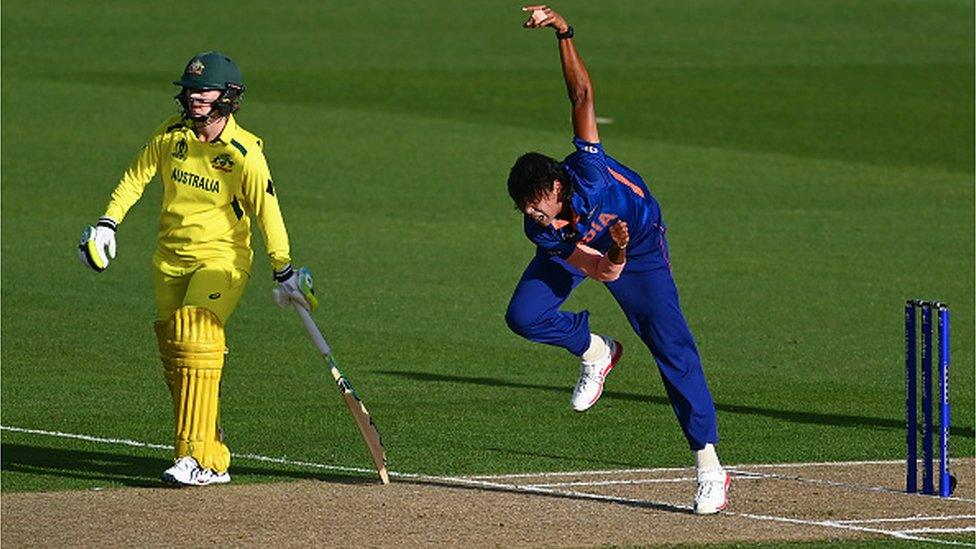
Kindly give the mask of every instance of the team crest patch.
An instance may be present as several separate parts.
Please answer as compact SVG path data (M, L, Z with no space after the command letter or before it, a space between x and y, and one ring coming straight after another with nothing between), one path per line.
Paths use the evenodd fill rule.
M223 153L213 158L211 162L212 167L217 170L225 172L231 172L234 166L234 162L228 153Z
M198 75L202 75L205 69L204 63L199 59L195 58L188 64L185 70L185 74Z
M174 150L172 154L173 157L179 160L186 160L188 151L188 146L186 140L182 137L176 144Z

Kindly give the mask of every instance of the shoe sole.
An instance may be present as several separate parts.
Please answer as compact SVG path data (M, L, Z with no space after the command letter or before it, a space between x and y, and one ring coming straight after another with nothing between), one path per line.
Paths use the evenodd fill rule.
M727 471L724 486L725 497L721 505L713 510L700 510L696 505L694 509L694 514L699 515L709 515L716 514L726 509L728 505L728 493L731 482L731 476Z
M599 389L593 399L587 404L585 408L579 409L573 409L577 412L581 413L586 411L592 407L599 399L602 396L603 388L607 375L612 371L621 358L623 353L623 346L620 342L614 341L616 348L615 354L608 365L601 374L603 381L601 381Z

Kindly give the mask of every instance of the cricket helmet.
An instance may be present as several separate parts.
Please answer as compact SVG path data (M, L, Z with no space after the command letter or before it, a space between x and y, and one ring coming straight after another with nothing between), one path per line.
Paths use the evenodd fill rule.
M218 116L225 116L237 110L245 89L243 77L236 63L228 56L218 51L208 51L196 55L189 60L180 79L172 83L182 87L180 93L175 97L183 109L184 115L190 111L186 96L187 90L221 90L222 93L213 106Z

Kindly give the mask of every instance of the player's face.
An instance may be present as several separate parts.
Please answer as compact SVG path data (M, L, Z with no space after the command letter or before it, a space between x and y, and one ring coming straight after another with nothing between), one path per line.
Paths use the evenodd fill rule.
M209 115L211 111L212 105L221 95L221 90L191 90L186 91L190 113L188 114L192 117L204 117Z
M557 215L561 212L563 206L562 201L559 197L560 187L560 183L555 181L552 189L539 198L527 204L523 210L524 213L541 226L548 226L555 220Z

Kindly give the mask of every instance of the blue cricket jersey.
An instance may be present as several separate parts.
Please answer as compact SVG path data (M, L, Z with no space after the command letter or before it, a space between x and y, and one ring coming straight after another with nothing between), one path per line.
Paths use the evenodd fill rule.
M607 155L600 143L591 143L575 137L573 141L576 151L565 158L562 165L574 184L571 206L576 218L575 222L561 225L557 223L542 228L527 215L524 219L525 234L536 245L538 255L568 259L576 248L577 243L582 243L605 254L612 243L608 228L619 220L627 221L630 237L627 252L626 270L648 270L667 265L666 246L664 239L664 227L658 202L654 199L640 175Z

